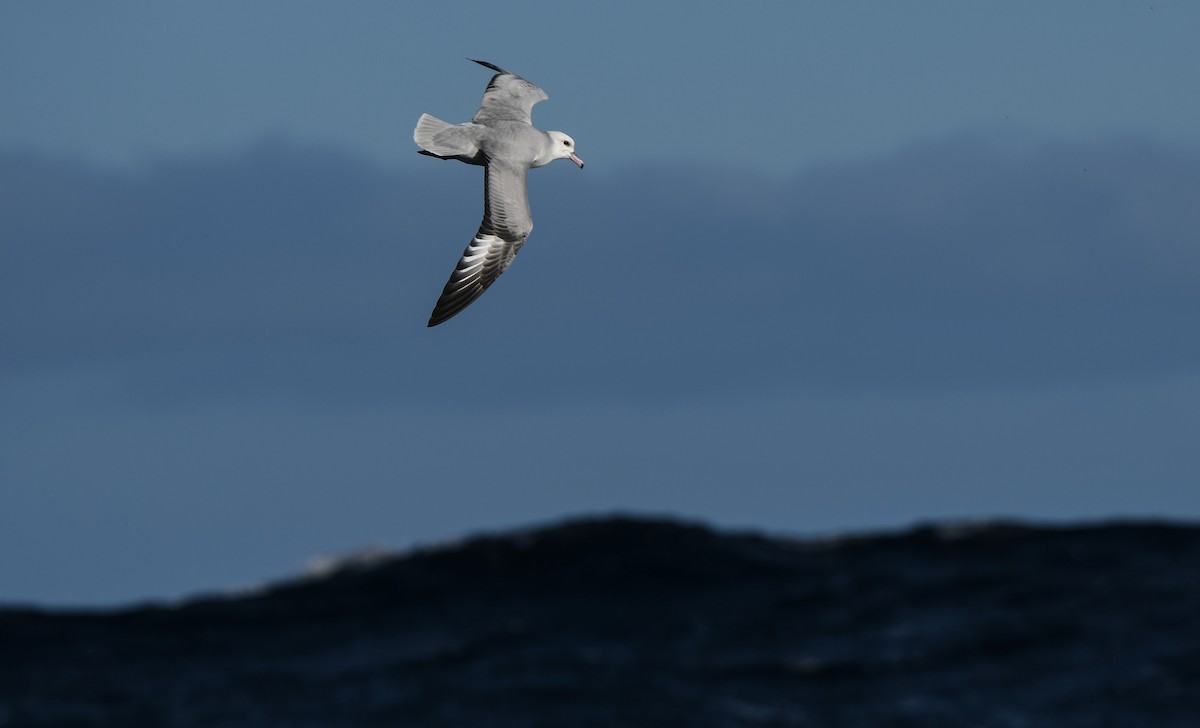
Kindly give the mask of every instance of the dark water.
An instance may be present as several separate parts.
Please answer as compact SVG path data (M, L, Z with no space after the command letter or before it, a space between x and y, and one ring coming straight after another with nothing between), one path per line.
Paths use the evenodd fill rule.
M328 576L288 583L256 595L108 612L0 610L0 726L1200 726L1200 528L1174 525L1113 525L1052 529L1002 525L923 528L895 535L816 542L775 540L662 521L609 518L471 541L461 545L347 568Z

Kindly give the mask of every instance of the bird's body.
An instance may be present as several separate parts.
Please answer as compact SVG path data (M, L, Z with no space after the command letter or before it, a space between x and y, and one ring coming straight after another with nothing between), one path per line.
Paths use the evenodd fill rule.
M466 249L445 287L428 322L429 327L436 326L460 312L481 295L510 264L533 227L526 189L526 175L530 168L543 166L557 159L569 159L582 168L584 163L574 153L574 140L561 132L542 132L531 125L531 108L537 103L548 98L544 91L528 81L486 62L474 61L497 72L488 83L481 106L471 121L463 124L451 124L424 113L420 118L412 136L423 154L485 167L484 215L478 231Z

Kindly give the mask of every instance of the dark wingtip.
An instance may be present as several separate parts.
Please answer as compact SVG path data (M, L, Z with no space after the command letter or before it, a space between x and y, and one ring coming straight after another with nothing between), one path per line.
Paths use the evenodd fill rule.
M427 323L427 328L432 328L448 321L462 311L473 299L462 305L448 305L444 295L439 299L433 310Z
M440 308L432 313L427 324L427 328L435 327L449 320L454 317L466 307L463 306L451 311L441 310Z
M497 72L498 73L512 75L509 72L491 63L484 61L475 59L467 58L470 60L478 64Z

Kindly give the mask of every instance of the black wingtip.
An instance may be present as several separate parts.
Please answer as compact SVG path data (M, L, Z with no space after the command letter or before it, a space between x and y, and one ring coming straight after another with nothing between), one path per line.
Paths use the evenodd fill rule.
M488 62L475 59L467 58L470 60L478 64L497 72L498 73L511 75L509 72L493 64Z
M427 328L432 328L444 323L454 317L463 310L467 306L461 306L450 311L444 310L439 306L431 315L427 323Z

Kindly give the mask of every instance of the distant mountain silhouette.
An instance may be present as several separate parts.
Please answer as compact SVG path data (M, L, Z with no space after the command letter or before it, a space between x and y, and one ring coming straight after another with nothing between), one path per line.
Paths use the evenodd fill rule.
M401 556L349 560L342 567L243 596L201 598L178 606L145 606L115 611L0 609L0 726L786 726L1194 726L1200 724L1200 527L1123 523L1054 529L1001 523L969 526L933 525L900 533L824 540L788 540L719 532L688 523L613 517L484 537Z

